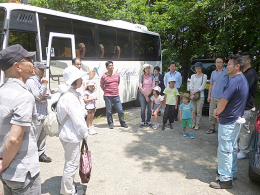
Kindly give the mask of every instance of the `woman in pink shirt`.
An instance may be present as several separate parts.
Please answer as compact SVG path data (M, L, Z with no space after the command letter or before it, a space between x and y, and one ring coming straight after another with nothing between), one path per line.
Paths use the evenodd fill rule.
M152 91L155 86L155 80L153 76L152 77L153 70L153 66L148 64L144 64L141 70L141 75L139 78L139 91L140 89L139 97L141 108L141 117L142 121L140 125L140 127L142 127L147 124L150 127L152 127L152 125L150 121L151 117L151 101ZM145 112L147 106L147 120L145 120Z

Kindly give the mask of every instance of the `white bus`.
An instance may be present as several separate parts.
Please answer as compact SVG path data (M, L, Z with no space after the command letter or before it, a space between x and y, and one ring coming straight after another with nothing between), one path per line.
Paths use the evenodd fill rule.
M98 95L97 108L105 107L103 96L103 92L99 86L101 76L106 71L105 62L109 60L113 61L115 70L120 74L121 78L119 89L122 103L132 101L138 99L138 83L141 67L144 63L148 63L154 66L162 67L161 58L161 46L159 34L149 31L146 26L120 21L104 21L43 8L27 5L12 3L0 3L0 31L1 29L0 46L1 50L11 45L20 44L29 51L36 51L36 61L45 62L50 68L46 70L46 76L49 80L49 86L54 98L58 89L58 85L63 82L62 72L68 66L72 65L72 59L76 57L80 57L83 65L88 66L91 70L95 67L99 68L93 80L97 85L97 93ZM4 74L2 71L0 85L4 80Z

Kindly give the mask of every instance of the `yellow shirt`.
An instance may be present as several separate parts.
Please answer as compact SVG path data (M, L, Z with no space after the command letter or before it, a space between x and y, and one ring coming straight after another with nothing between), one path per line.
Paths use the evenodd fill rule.
M176 105L176 96L180 94L179 93L177 89L176 88L172 88L168 87L162 92L167 95L166 102L166 104L171 105Z

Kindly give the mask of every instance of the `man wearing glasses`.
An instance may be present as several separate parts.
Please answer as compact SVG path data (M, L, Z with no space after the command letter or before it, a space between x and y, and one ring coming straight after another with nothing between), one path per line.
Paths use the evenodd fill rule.
M51 158L46 156L45 152L46 148L46 140L47 136L46 132L43 127L44 120L48 114L47 107L48 106L47 99L51 98L51 94L48 92L47 87L48 82L47 78L44 77L45 69L48 67L43 64L39 63L35 63L34 65L35 69L35 75L29 78L26 82L28 89L33 95L35 99L36 104L37 118L35 126L36 124L36 130L35 135L37 143L38 149L39 161L42 162L51 162L52 160Z
M0 70L4 71L6 77L3 84L0 88L0 138L0 178L3 184L4 190L4 194L8 195L11 194L28 194L41 195L41 188L40 169L39 162L36 139L34 134L35 130L36 111L35 110L35 100L32 94L29 92L25 83L27 79L35 74L34 68L30 58L34 56L36 52L28 52L20 45L14 45L0 51Z
M217 124L217 120L215 119L213 115L213 111L217 108L217 106L221 99L221 97L223 93L224 88L226 85L229 79L229 77L227 74L227 69L224 67L225 63L225 58L221 56L218 56L215 61L216 63L216 70L215 70L211 73L210 82L208 93L208 97L207 101L210 103L209 112L209 123L211 124L211 128L207 131L207 134L211 134L216 132L215 128L215 124Z

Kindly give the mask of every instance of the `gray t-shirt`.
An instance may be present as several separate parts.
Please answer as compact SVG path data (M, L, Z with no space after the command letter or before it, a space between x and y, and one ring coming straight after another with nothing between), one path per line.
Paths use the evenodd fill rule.
M21 147L8 168L2 173L2 178L6 180L21 182L24 182L27 174L29 171L33 177L40 172L38 152L35 136L35 121L36 119L35 100L33 96L27 89L26 85L21 81L17 79L13 78L6 78L4 84L0 88L0 158L3 158L3 153L4 145L9 134L11 129L11 125L26 126Z

